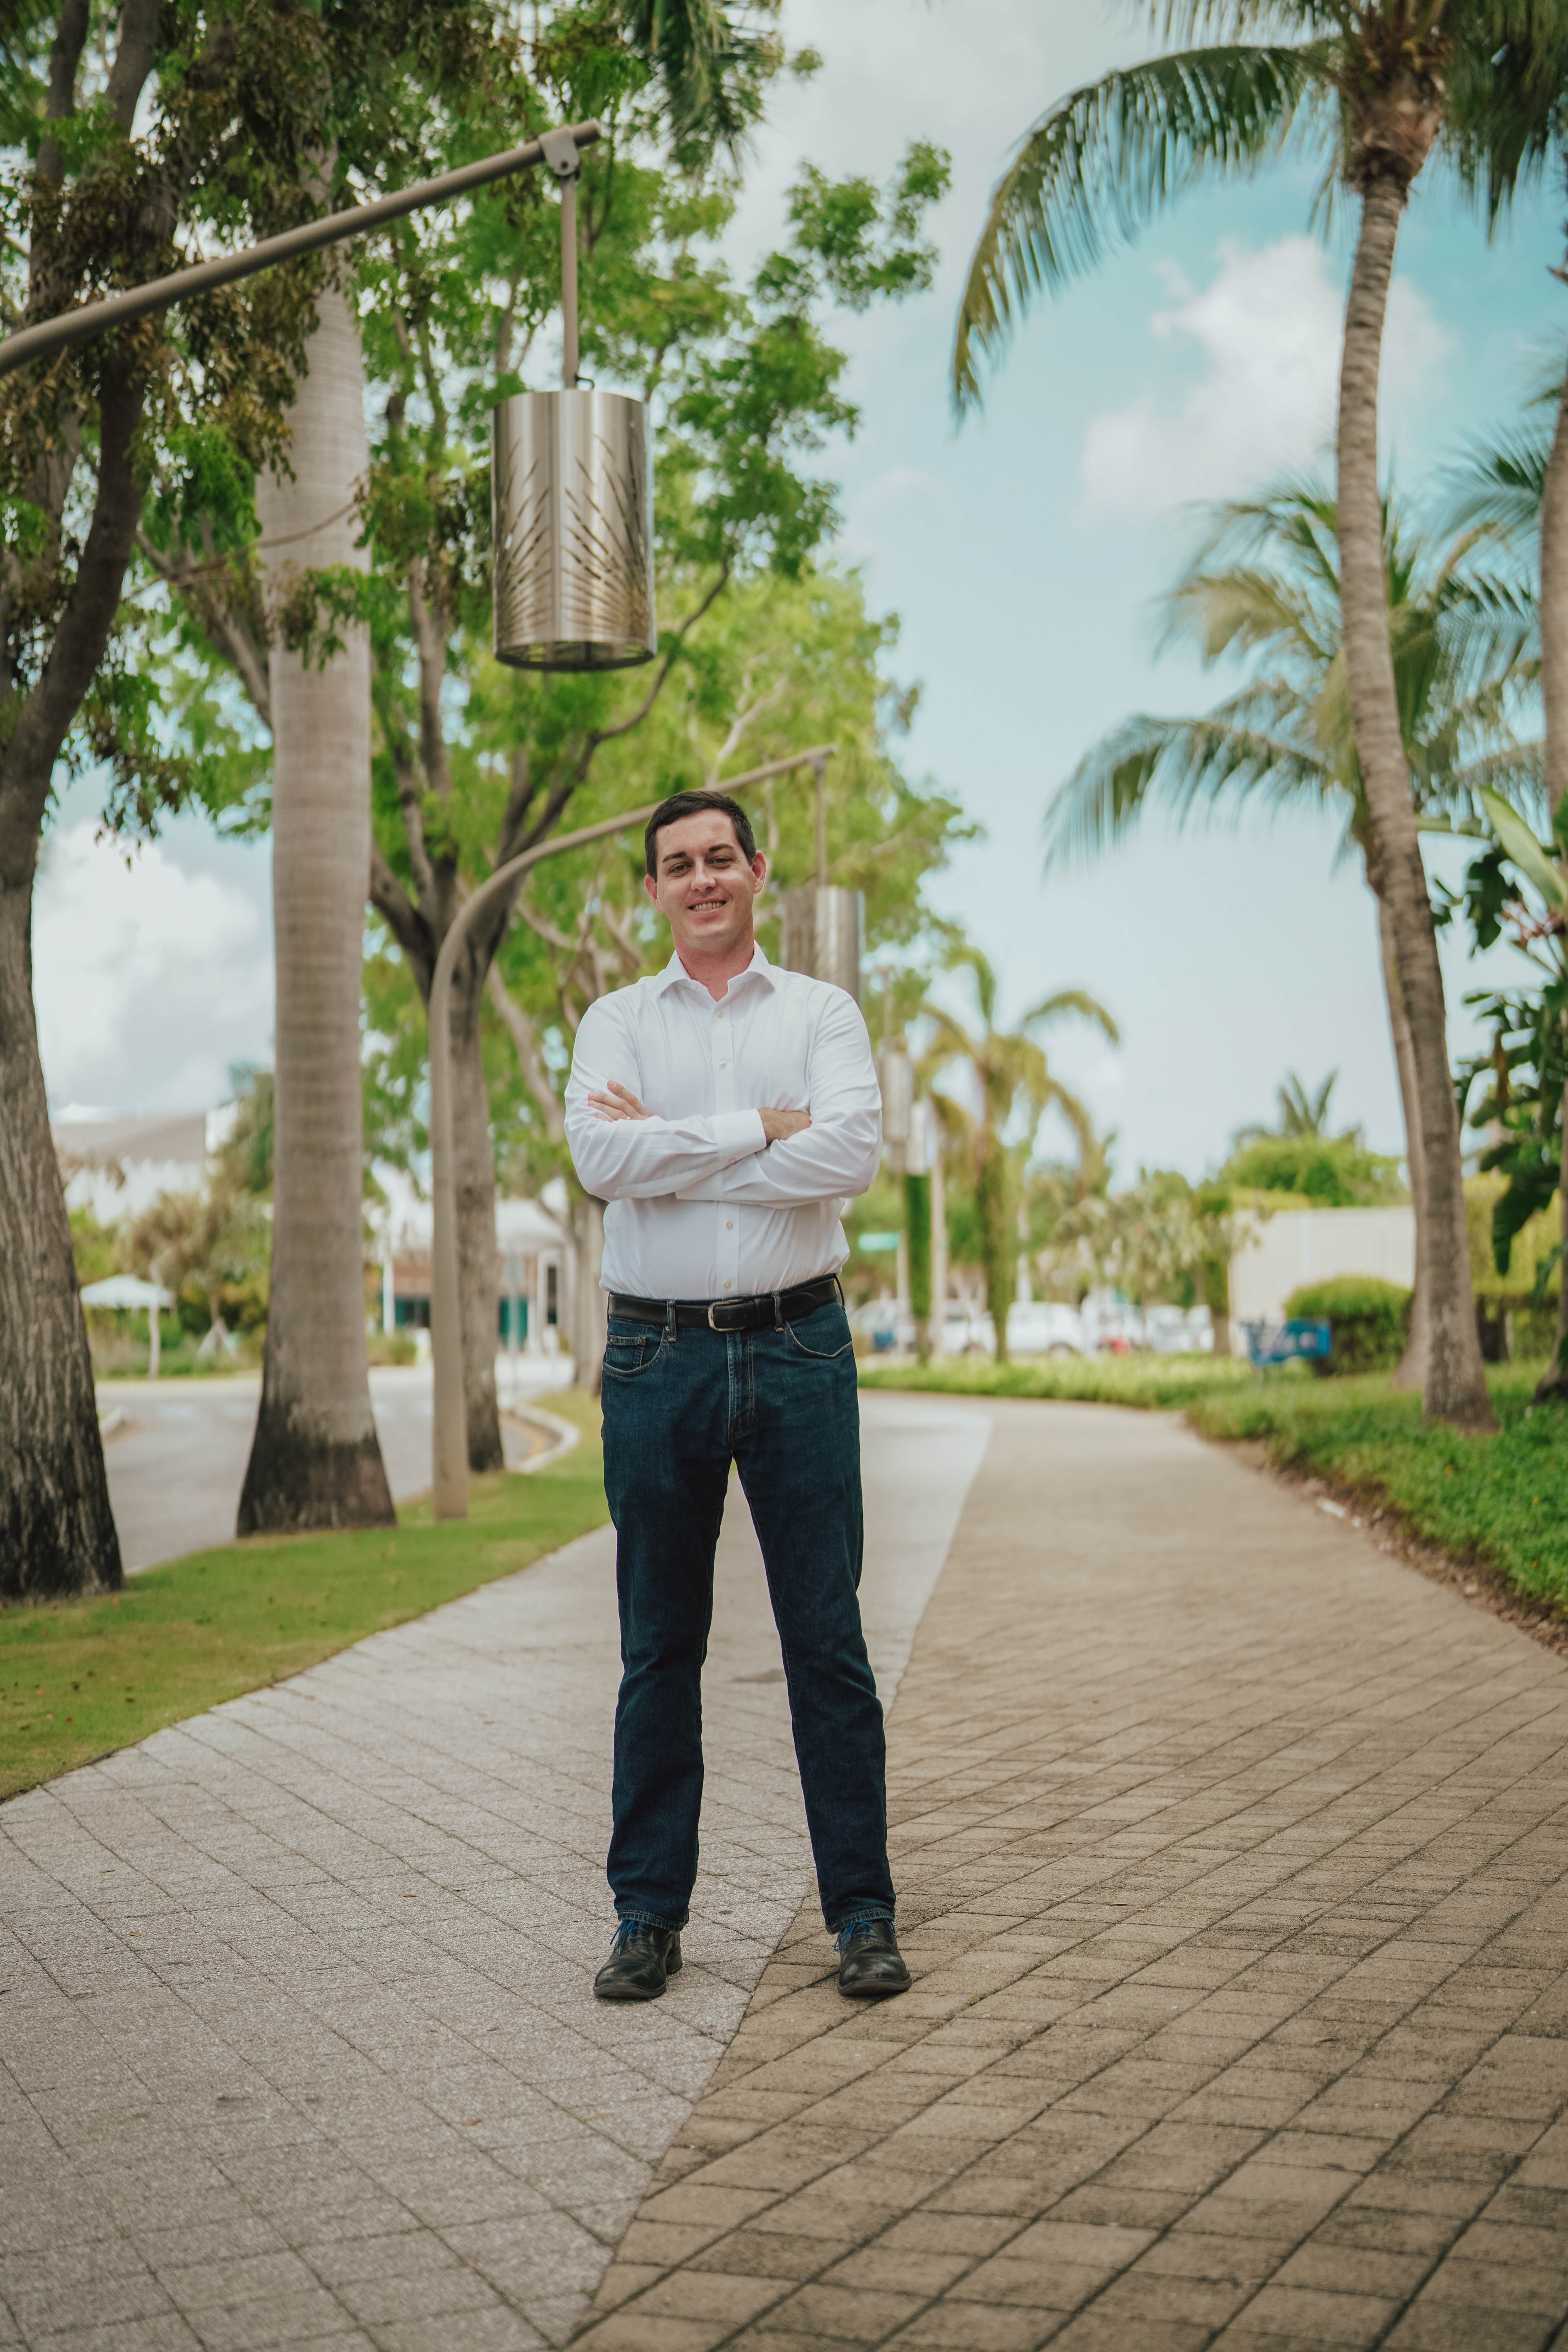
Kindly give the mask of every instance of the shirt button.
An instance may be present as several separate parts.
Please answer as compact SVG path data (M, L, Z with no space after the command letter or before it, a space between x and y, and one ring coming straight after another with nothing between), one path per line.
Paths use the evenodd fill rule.
M733 1220L726 1220L726 1231L733 1231Z
M730 1281L725 1281L723 1287L727 1290L732 1287L732 1283Z

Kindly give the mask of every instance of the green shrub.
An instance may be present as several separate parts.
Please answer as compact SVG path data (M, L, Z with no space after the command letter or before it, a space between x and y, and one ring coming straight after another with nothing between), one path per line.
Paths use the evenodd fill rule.
M1326 1318L1331 1324L1331 1355L1313 1366L1321 1374L1349 1375L1382 1370L1398 1363L1406 1338L1411 1301L1410 1290L1372 1276L1346 1276L1300 1286L1285 1300L1287 1318Z

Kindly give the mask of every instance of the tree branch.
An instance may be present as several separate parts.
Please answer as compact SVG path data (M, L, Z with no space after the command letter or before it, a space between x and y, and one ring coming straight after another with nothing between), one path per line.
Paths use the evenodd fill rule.
M373 838L369 883L369 900L386 922L396 943L409 963L423 999L427 1003L437 954L436 945L428 922L409 899L380 846Z
M153 64L161 8L159 0L124 0L119 46L106 88L106 101L122 131L129 136L141 94Z
M263 725L271 728L269 674L267 656L245 616L207 592L198 583L215 575L215 563L199 563L184 546L173 556L153 545L144 530L137 530L137 547L146 562L182 599L197 625L234 669Z
M534 1026L509 992L494 961L488 968L485 985L492 1006L513 1041L524 1079L538 1107L551 1142L558 1144L564 1140L565 1129L563 1105L550 1079Z

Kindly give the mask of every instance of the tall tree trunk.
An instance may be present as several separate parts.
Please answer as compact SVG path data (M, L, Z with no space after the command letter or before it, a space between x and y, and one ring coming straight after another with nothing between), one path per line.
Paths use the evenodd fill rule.
M504 1467L496 1384L499 1321L495 1168L479 1021L485 983L464 973L452 992L453 1134L464 1388L469 1469L478 1475Z
M1549 803L1554 828L1568 791L1568 383L1566 379L1560 398L1553 439L1543 486L1540 527L1540 622L1542 684L1544 716L1544 767ZM1566 1253L1559 1265L1557 1339L1552 1363L1537 1388L1536 1401L1568 1400L1568 1256ZM1568 1121L1560 1121L1560 1202L1563 1236L1568 1237Z
M949 1280L949 1252L946 1214L943 1138L941 1124L932 1111L933 1145L931 1172L931 1280L932 1349L939 1361L943 1351L945 1332L945 1310Z
M1016 1288L1016 1244L1007 1213L1006 1158L999 1140L992 1136L983 1139L976 1174L976 1200L987 1307L993 1321L994 1360L1004 1364L1007 1360L1007 1320Z
M1386 302L1405 189L1392 172L1373 170L1366 179L1346 315L1338 415L1338 521L1347 687L1378 858L1384 875L1398 982L1410 1026L1418 1108L1429 1334L1424 1400L1426 1416L1479 1431L1493 1426L1476 1324L1461 1170L1458 1115L1449 1070L1443 983L1401 730L1391 645L1378 469L1378 383Z
M1424 1389L1430 1337L1428 1283L1426 1260L1422 1139L1414 1046L1399 979L1390 917L1379 886L1381 876L1374 854L1366 856L1366 875L1376 906L1382 970L1400 1092L1415 1228L1414 1276L1410 1323L1405 1349L1391 1381L1397 1390Z
M273 827L276 1024L274 1209L269 1307L260 1410L238 1510L239 1533L393 1523L395 1515L370 1402L363 1290L363 1160L360 1024L364 908L370 866L370 650L364 631L344 629L345 648L321 667L275 644L268 662L274 758ZM369 466L358 326L342 292L325 289L292 414L291 478L269 474L258 486L258 507L272 593L297 570L366 564L347 499Z
M592 1396L600 1393L605 1336L605 1299L600 1285L604 1243L604 1206L601 1201L574 1192L569 1206L569 1224L574 1248L570 1333L575 1385Z
M0 704L0 1597L35 1599L114 1589L123 1576L99 1433L90 1354L78 1288L60 1174L50 1139L32 993L31 910L38 843L56 762L109 640L142 504L133 454L145 389L111 358L105 365L100 413L98 493L75 583L41 675L24 701L13 693Z
M58 1166L51 1141L31 990L31 870L23 877L0 877L0 1600L38 1600L116 1588L122 1582L121 1554L110 1504L96 1409L93 1375Z

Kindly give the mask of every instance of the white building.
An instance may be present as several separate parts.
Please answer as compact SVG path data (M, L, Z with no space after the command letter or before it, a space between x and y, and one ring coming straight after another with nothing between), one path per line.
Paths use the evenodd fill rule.
M1231 1315L1234 1320L1276 1322L1283 1318L1285 1299L1300 1286L1346 1275L1370 1276L1410 1288L1415 1281L1415 1212L1411 1206L1332 1208L1283 1211L1258 1221L1251 1244L1240 1248L1230 1268Z

